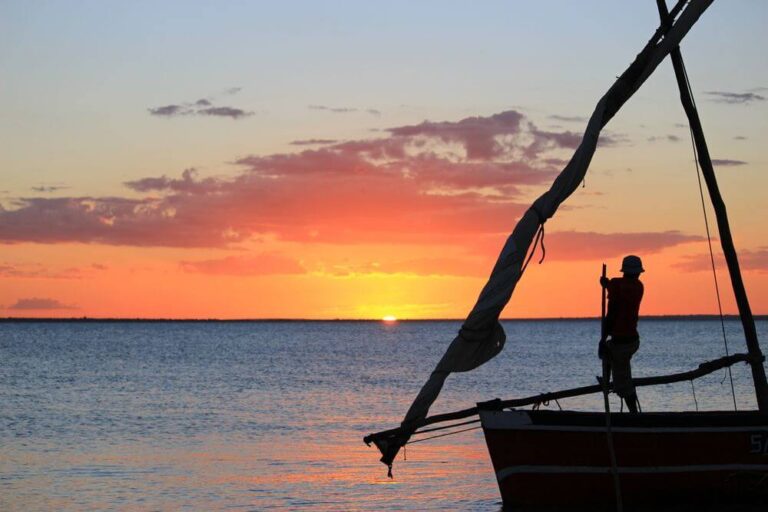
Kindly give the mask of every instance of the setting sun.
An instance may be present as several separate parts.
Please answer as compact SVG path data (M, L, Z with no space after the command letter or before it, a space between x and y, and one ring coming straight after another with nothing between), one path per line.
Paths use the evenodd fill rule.
M382 318L382 321L387 322L396 322L397 320L397 318L395 316L391 315L387 315Z

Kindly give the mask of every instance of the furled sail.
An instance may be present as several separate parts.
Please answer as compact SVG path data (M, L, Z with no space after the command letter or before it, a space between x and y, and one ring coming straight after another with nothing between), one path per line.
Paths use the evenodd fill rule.
M504 347L506 336L498 318L510 299L524 268L524 261L533 240L546 221L554 215L560 204L572 194L584 177L596 148L601 130L651 74L660 63L680 42L713 0L680 0L670 13L670 20L680 14L675 22L662 25L632 63L599 101L587 125L582 141L569 162L555 180L550 189L538 198L518 222L502 249L488 281L456 337L449 346L407 412L400 428L394 433L372 439L382 454L381 461L389 466L400 449L423 422L431 406L438 396L446 379L451 373L468 371L478 367L498 354Z

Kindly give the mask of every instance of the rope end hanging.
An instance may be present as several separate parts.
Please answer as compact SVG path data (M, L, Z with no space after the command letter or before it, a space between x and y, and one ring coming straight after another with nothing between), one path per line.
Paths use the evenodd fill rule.
M541 257L538 263L540 264L544 261L546 254L546 250L544 242L545 235L544 224L543 222L540 227L540 234L541 232L540 243L542 253Z
M544 245L544 225L547 219L534 207L531 208L536 215L538 220L539 226L532 244L531 250L521 269L521 274L524 272L536 251L537 246L541 244L542 251L542 255L538 263L540 264L544 261L546 254L546 249Z

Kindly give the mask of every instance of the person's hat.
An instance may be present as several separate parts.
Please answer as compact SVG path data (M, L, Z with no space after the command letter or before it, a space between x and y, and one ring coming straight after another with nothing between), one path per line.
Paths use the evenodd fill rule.
M621 272L625 273L634 274L640 274L644 271L640 257L633 255L629 255L623 258Z

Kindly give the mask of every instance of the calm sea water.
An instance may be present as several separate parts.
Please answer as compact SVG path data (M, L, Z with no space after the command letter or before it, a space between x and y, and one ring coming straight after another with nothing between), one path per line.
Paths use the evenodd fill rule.
M481 432L477 430L407 447L407 461L397 460L394 480L388 479L375 449L362 444L364 434L395 426L458 328L459 322L403 322L391 325L375 322L242 323L0 323L0 511L99 510L461 510L499 511L501 503ZM504 323L510 341L502 354L476 371L452 376L431 412L446 412L496 397L509 398L593 383L600 367L595 355L598 321L527 321ZM636 377L693 369L699 362L724 354L719 321L648 320L641 323L642 345L633 362ZM690 384L682 383L638 391L645 411L695 409ZM696 394L700 409L732 409L730 386L722 371L696 382ZM739 408L755 408L748 367L740 364L733 369ZM601 410L600 395L560 401L563 408ZM745 351L738 321L727 321L731 351ZM768 321L757 322L762 340L768 337Z

